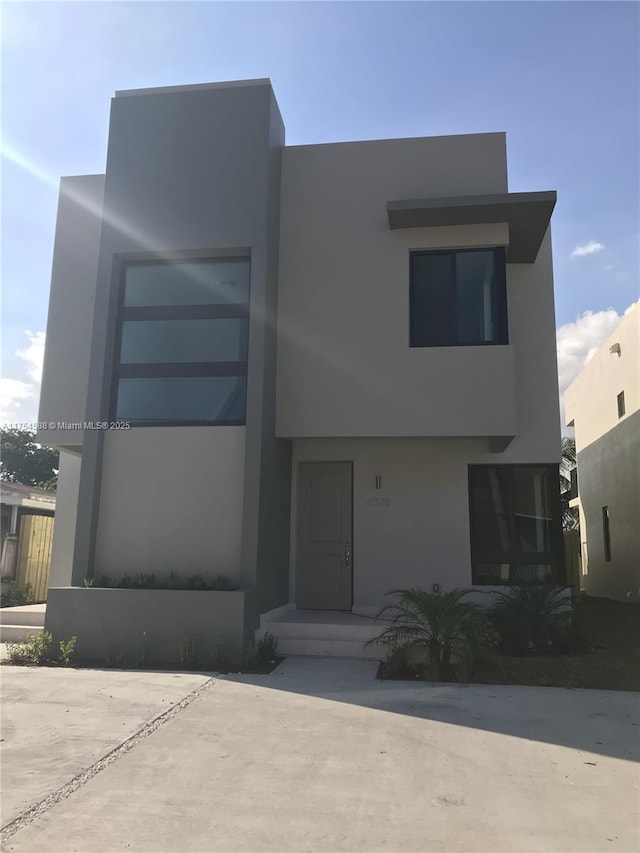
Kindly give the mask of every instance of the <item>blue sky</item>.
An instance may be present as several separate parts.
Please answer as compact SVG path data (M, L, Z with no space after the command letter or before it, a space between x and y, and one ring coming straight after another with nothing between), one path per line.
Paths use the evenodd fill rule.
M2 207L3 381L5 422L35 420L46 318L59 176L104 171L110 99L116 89L270 76L285 121L288 144L493 131L507 131L510 191L557 189L558 202L552 223L561 388L567 385L592 350L608 336L626 308L639 298L640 4L620 2L263 2L128 2L4 3L2 7Z

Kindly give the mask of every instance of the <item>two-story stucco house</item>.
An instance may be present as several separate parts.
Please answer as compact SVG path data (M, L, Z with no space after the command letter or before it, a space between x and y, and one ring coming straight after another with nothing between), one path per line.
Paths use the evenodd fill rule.
M108 619L127 606L115 594L89 620L85 602L100 593L82 588L86 577L139 572L230 575L241 590L222 616L196 608L185 618L194 633L231 632L237 645L261 626L280 636L283 651L355 653L388 591L402 586L490 588L524 578L564 581L558 486L560 447L550 223L555 192L508 193L505 134L495 133L285 147L284 125L268 80L117 92L112 104L106 174L62 179L40 417L54 426L39 438L60 449L62 461L47 624L97 651L96 633L116 630ZM122 636L144 622L140 608L117 623ZM109 422L112 430L57 428L73 422Z

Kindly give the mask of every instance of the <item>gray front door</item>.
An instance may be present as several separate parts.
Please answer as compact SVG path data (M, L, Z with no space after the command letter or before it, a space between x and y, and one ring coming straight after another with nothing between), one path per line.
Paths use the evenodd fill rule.
M301 609L350 610L352 605L352 465L348 462L334 463L300 463L298 472L296 590L296 605Z

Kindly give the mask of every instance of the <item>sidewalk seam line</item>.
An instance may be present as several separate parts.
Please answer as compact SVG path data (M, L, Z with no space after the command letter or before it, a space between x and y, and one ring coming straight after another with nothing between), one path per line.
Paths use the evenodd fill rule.
M4 842L70 796L108 766L130 751L136 744L147 737L193 702L203 693L217 683L218 677L211 677L203 684L145 724L138 730L91 765L77 774L65 784L13 819L0 829L0 843Z

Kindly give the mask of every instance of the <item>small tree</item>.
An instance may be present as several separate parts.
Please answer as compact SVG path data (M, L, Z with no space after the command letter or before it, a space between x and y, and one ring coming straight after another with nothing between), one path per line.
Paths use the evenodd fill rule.
M0 450L1 454L0 471L0 479L11 482L52 490L56 489L59 461L59 455L57 451L44 447L36 442L34 432L23 430L3 428L0 432Z

